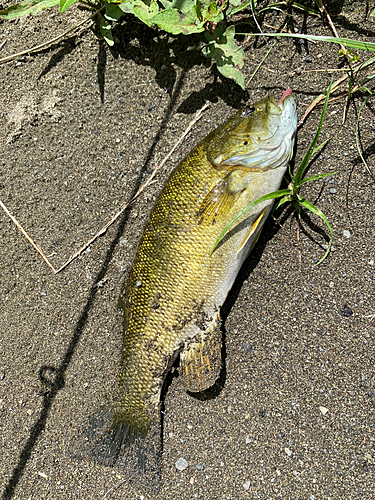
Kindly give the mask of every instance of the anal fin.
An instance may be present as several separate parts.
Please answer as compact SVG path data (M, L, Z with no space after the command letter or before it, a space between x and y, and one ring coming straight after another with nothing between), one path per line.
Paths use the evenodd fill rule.
M205 333L201 341L197 342L192 341L186 345L180 356L180 363L182 370L183 381L188 391L193 392L201 392L213 386L219 377L222 365L221 357L222 335L219 322L214 327Z

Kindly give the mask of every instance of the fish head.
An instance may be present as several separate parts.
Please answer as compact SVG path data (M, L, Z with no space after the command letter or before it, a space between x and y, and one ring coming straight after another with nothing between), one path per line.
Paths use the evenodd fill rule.
M297 115L296 104L291 89L287 89L278 102L273 96L269 96L257 102L253 105L239 110L228 122L217 128L209 138L206 148L207 157L215 168L226 170L230 169L267 170L286 165L292 156L297 125Z

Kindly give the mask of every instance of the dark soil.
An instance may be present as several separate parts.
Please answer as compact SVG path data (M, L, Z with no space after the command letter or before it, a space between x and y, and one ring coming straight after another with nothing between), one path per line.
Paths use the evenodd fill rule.
M117 212L164 157L207 99L212 105L151 186L113 226L62 272L55 275L1 209L0 214L0 376L1 484L3 499L26 500L150 498L122 481L127 472L69 458L75 437L91 414L103 403L117 376L122 344L122 322L117 305L120 291L132 261L146 219L169 172L197 141L245 102L292 87L297 99L300 118L313 99L327 88L331 77L338 79L342 74L337 45L305 43L283 39L279 41L245 91L221 77L199 53L200 38L168 37L127 19L115 31L117 43L111 51L90 27L45 50L0 66L1 96L0 123L0 199L58 268ZM338 172L334 177L306 185L303 194L324 212L333 228L334 250L320 266L314 266L328 240L327 229L316 216L304 214L300 230L291 211L281 212L282 229L270 219L255 250L246 263L225 306L226 374L224 387L213 399L201 400L187 394L178 376L174 377L165 398L164 447L160 499L348 499L369 500L375 497L374 373L375 277L374 181L362 164L355 142L355 124L365 94L357 94L350 102L346 123L342 125L344 98L329 104L321 139L332 138L308 172ZM1 57L49 40L88 15L73 7L61 16L55 8L37 16L0 24ZM366 18L366 2L328 2L340 36L373 41L375 26L372 17ZM370 166L374 163L374 116L371 101L359 118L363 152ZM243 39L247 54L244 70L247 82L269 48L263 40ZM315 109L298 132L296 162L300 161L318 125L320 108ZM318 17L305 17L293 10L294 28L308 33L332 35L329 27ZM275 10L263 22L280 26L285 14ZM182 473L174 467L180 456L189 463ZM362 62L371 55L360 53Z

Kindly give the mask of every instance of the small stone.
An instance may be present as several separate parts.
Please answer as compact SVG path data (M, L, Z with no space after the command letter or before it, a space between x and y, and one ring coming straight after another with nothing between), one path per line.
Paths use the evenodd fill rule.
M349 317L353 315L353 311L349 308L347 304L345 304L341 313L342 316L345 317Z
M42 296L46 296L46 292L43 291L39 294Z
M250 481L245 481L247 482L243 483L243 486L244 490L247 490L245 491L249 490L250 486Z
M136 283L136 287L138 287L142 286L142 282L141 281L137 281Z
M343 230L343 236L348 239L350 238L351 234L349 230Z
M0 380L4 380L5 376L5 374L3 371L0 375Z
M249 437L246 437L245 440L246 444L250 444L251 441Z
M181 471L185 470L188 466L188 462L183 458L179 458L176 462L176 464L175 465L177 470Z
M195 478L193 477L191 477L189 482L191 482L189 483L193 485L195 481Z
M243 350L247 353L248 353L252 351L252 346L250 342L245 342L242 344Z
M319 409L323 415L326 415L327 414L329 410L325 407L321 406L319 406Z
M288 457L291 457L292 456L292 452L289 448L285 448L284 450Z
M306 55L303 59L304 62L311 63L312 61L311 57L309 56L311 55Z
M204 470L204 466L201 464L196 464L196 469L199 470Z
M329 189L330 194L336 194L336 192L337 192L335 188L330 188L330 191Z

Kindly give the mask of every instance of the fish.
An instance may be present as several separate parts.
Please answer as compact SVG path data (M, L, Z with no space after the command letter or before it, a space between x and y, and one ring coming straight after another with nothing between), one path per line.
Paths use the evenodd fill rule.
M112 465L118 462L126 465L132 463L141 470L160 477L161 435L161 393L166 376L179 355L181 375L189 392L198 393L207 389L215 383L221 368L221 343L220 310L244 261L258 240L261 230L272 208L271 199L260 203L239 218L213 252L214 244L226 225L244 208L257 199L279 188L289 161L292 159L297 123L296 103L291 90L287 89L278 102L272 95L240 110L225 123L219 126L200 142L173 171L157 200L146 225L123 292L124 342L116 399L93 426L90 439L96 440L97 454L105 464Z

